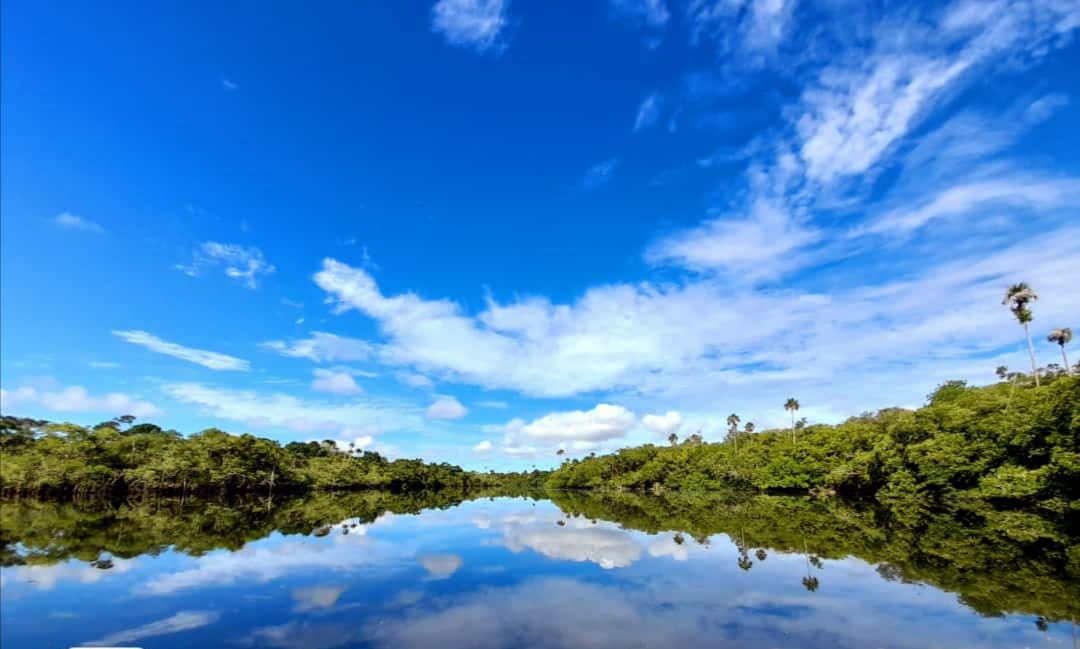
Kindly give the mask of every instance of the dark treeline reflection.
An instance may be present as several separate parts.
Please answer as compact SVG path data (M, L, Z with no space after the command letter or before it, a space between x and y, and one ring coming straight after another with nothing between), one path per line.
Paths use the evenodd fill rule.
M677 493L659 494L575 492L554 491L530 496L549 498L569 516L608 521L629 529L673 537L675 543L708 544L714 535L725 534L738 547L737 564L752 575L754 565L777 553L796 553L806 557L806 572L801 585L812 592L829 580L820 560L854 557L876 565L883 579L922 583L957 594L961 602L982 615L1029 614L1047 621L1080 621L1080 541L1068 519L1053 519L1029 512L999 511L983 506L937 514L901 517L877 507L803 497L725 493L693 494ZM171 550L197 555L216 549L236 550L273 532L308 535L346 534L348 529L331 527L347 518L369 523L385 513L408 514L428 509L450 507L483 494L452 491L407 494L375 492L313 494L270 502L266 499L224 501L157 499L117 505L99 502L65 503L30 500L4 501L0 511L0 533L4 565L43 565L74 558L108 570L112 557L129 558Z

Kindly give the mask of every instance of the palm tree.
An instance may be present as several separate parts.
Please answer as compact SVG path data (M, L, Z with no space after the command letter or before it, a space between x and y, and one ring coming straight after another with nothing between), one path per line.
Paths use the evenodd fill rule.
M727 418L726 422L729 427L729 436L733 439L735 451L737 455L737 441L738 433L737 426L741 420L737 414L732 413Z
M1033 374L1035 379L1036 387L1040 386L1037 364L1034 347L1030 336L1029 325L1033 318L1032 311L1028 308L1029 304L1038 300L1038 295L1031 287L1023 282L1009 286L1001 303L1008 306L1018 322L1023 326L1031 360Z
M997 367L995 371L996 374L1000 380L1004 380L1008 375L1008 368L1003 365Z
M559 456L565 455L565 449L560 448L560 449L557 450L556 455Z
M678 436L673 432L668 436L668 440L671 445L672 446L676 446L678 441Z
M792 433L793 444L796 444L795 423L795 413L799 410L800 406L799 402L794 398L788 398L784 405L785 410L791 411L792 425L791 429Z
M755 425L751 422L747 422L745 425L744 429L747 434L753 433L755 429Z
M1060 347L1063 358L1065 371L1067 375L1071 375L1071 370L1065 349L1065 345L1072 341L1072 333L1071 328L1054 329L1048 336L1047 340L1052 343L1057 343Z

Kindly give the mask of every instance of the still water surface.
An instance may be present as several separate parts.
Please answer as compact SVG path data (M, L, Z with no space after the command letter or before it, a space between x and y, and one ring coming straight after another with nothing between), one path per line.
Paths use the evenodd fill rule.
M544 498L428 498L358 494L313 497L271 504L156 503L94 507L25 502L4 504L0 646L9 649L103 645L155 648L228 646L327 649L342 647L432 648L577 647L881 648L1074 647L1078 584L1053 562L1015 565L1019 544L1006 539L994 548L995 531L920 526L905 540L900 529L883 526L877 513L799 498L701 499L565 494ZM969 541L982 549L956 550Z

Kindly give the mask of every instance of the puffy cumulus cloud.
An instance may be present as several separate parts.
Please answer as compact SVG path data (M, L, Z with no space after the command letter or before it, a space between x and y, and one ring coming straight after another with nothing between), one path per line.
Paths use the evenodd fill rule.
M175 265L176 269L191 277L200 275L208 269L221 268L228 277L239 280L246 288L256 289L261 277L275 272L275 267L271 264L267 263L261 250L255 247L248 247L232 244L226 244L215 242L204 242L194 253L190 263Z
M367 342L360 339L344 337L329 333L315 331L308 338L289 341L276 340L260 343L260 347L274 351L285 356L300 358L306 358L317 363L328 362L343 362L365 360L371 356L372 346Z
M493 444L488 440L483 440L472 447L472 450L476 453L482 454L491 452L493 449Z
M294 611L301 612L330 608L334 606L348 587L344 585L323 585L319 586L306 587L293 589L291 596L295 602Z
M562 442L581 441L602 441L621 437L636 425L636 420L632 412L623 407L609 404L600 404L588 411L573 411L550 413L528 423L514 426L514 434L538 440Z
M719 393L756 419L780 407L768 394L796 394L802 402L843 414L887 405L918 404L936 383L947 379L985 380L986 357L1010 346L1002 364L1022 363L1015 324L1000 304L1000 292L1011 282L1022 277L1041 291L1039 318L1047 322L1065 321L1080 310L1080 297L1067 280L1080 274L1080 229L1066 225L989 249L950 249L945 257L926 260L881 283L839 270L827 294L803 286L783 289L735 285L706 277L676 285L618 284L592 288L571 304L558 304L533 296L503 305L490 298L484 311L469 316L455 301L425 299L413 293L386 296L367 272L327 259L315 279L343 312L356 310L376 321L383 336L374 353L382 363L416 367L446 380L546 397L605 392L646 407L699 408L703 398L713 402ZM535 450L535 439L524 438L506 451L523 456ZM982 323L973 332L970 321Z
M314 372L314 379L312 383L312 389L318 391L341 395L353 395L362 393L363 390L349 373L334 371L323 369L316 369Z
M330 538L293 540L275 542L265 539L246 546L242 552L219 554L212 553L195 558L188 567L174 572L158 572L135 588L135 594L149 596L170 596L187 591L210 587L220 587L237 583L264 583L289 575L308 575L323 571L341 575L390 560L405 560L404 552L393 544L382 544L373 540L366 532L374 524L352 528L349 535L334 535ZM306 592L309 604L315 592ZM326 601L327 592L316 595ZM349 519L342 523L351 523L356 519Z
M649 414L642 417L642 424L648 429L656 433L667 436L678 431L682 425L683 419L679 412L675 411L669 411L662 415L657 415Z
M40 390L31 386L24 386L11 390L0 389L0 410L5 414L12 414L12 410L23 405L36 405L55 412L84 412L103 413L115 416L129 414L138 417L149 417L161 414L161 410L149 402L136 399L124 393L110 393L98 396L92 395L83 386L72 386L57 390Z
M648 554L653 557L669 557L676 561L686 561L689 556L689 549L686 543L677 543L673 537L663 537L650 542L647 547Z
M641 544L628 532L612 528L592 526L586 527L573 526L559 527L549 523L545 525L512 526L506 531L503 541L507 548L515 552L530 549L550 558L580 562L591 562L605 569L621 568L631 565L641 557Z
M0 579L0 587L7 588L15 584L32 584L36 590L45 591L51 590L58 584L69 582L77 582L83 584L90 584L131 572L139 563L139 559L123 559L112 556L113 566L110 570L102 570L82 562L74 561L48 565L18 565L5 568L5 573Z
M89 646L113 646L137 642L144 639L194 630L215 623L220 617L219 613L212 611L180 611L167 618L148 623L144 625L110 634L98 640L86 643Z
M437 420L454 420L464 418L467 414L469 410L456 399L452 397L441 397L429 406L425 414L428 419Z
M307 400L280 393L265 394L252 390L236 390L195 383L169 383L162 387L165 394L180 402L196 406L209 415L259 428L282 427L299 433L336 432L344 437L355 436L358 430L365 435L392 430L421 430L422 422L418 409L406 403L391 400L368 398L351 400L347 403Z
M429 377L414 372L400 371L395 373L395 378L402 384L413 388L430 390L434 388L434 383Z
M459 555L453 554L431 554L421 556L418 561L431 578L436 579L444 579L449 577L457 571L463 564L463 560Z
M500 53L506 46L504 31L510 22L507 15L508 0L439 0L432 8L431 27L433 31L442 34L448 44L468 48L480 53L489 52Z
M104 229L95 222L69 212L64 212L50 220L53 224L62 229L82 231L96 233L103 233Z
M148 332L139 330L114 330L112 333L126 342L143 347L154 352L170 356L217 371L246 371L250 368L248 361L224 354L185 346L164 340Z

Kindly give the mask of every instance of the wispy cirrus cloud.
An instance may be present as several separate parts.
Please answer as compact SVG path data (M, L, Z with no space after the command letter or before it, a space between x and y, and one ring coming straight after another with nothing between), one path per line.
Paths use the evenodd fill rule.
M309 434L331 432L350 439L359 436L379 434L384 431L422 430L421 411L414 406L400 401L361 397L342 403L332 401L303 399L283 393L262 393L252 390L237 390L196 383L170 383L163 387L164 394L177 401L198 407L206 414L257 428L285 428L293 432Z
M324 332L314 331L308 338L289 341L276 340L260 343L260 347L276 352L284 356L299 358L305 358L317 363L328 362L345 362L365 360L371 356L372 347L368 342L360 339L346 337Z
M585 190L593 190L607 183L614 177L619 165L620 160L616 157L600 162L590 167L585 173L581 181L581 187Z
M652 93L645 98L639 106L635 119L633 130L635 132L651 127L658 121L661 115L661 110L663 102L662 96L657 93Z
M189 631L204 627L214 623L219 619L220 614L213 611L181 611L169 617L137 627L109 634L98 640L86 643L89 646L102 646L128 644L149 638Z
M449 44L474 50L479 53L500 53L507 45L505 31L509 23L507 12L509 0L440 0L432 7L431 29L444 37Z
M246 371L250 368L248 361L221 353L188 347L164 340L148 332L139 330L114 330L112 333L126 342L143 347L151 351L176 358L218 371Z
M62 229L98 233L103 233L105 229L95 222L75 214L68 212L64 212L50 220L53 224Z
M275 266L266 261L262 252L258 248L209 241L202 243L193 254L192 260L187 264L178 264L174 267L190 277L198 276L209 269L222 268L228 277L239 280L248 289L257 289L260 278L275 272Z

